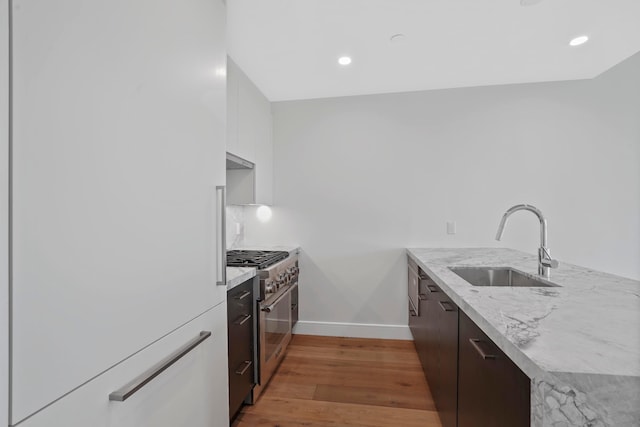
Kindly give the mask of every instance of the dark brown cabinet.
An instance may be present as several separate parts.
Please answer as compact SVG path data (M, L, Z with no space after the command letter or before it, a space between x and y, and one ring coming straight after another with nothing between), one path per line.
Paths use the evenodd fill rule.
M415 346L439 414L443 427L455 427L457 410L457 380L458 308L425 273L410 260L409 265L409 324L414 340ZM417 287L417 292L413 290L417 301L417 307L413 306L411 299L412 285Z
M229 415L233 418L251 392L256 382L255 368L256 358L255 348L256 312L256 305L254 294L258 279L255 277L228 291L227 298L228 343L229 395Z
M432 292L433 308L436 320L436 329L437 357L438 363L435 390L433 396L443 427L456 427L457 419L457 391L458 347L458 307L438 288L438 292Z
M425 309L423 314L425 322L424 333L425 342L423 360L426 365L425 374L442 423L443 427L455 427L457 422L457 373L458 351L458 308L430 278L426 277L421 281L425 291L421 296L424 302Z
M427 274L419 268L413 260L409 259L409 324L417 352L432 394L443 427L527 427L530 422L530 380L457 306ZM415 306L412 299L418 301Z
M497 426L526 427L530 425L530 380L464 313L460 311L459 332L458 402L458 427L493 427Z

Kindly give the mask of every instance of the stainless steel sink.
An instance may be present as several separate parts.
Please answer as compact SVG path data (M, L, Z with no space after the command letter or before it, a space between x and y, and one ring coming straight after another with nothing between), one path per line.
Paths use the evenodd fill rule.
M542 278L534 275L524 273L509 267L449 267L450 270L472 285L477 286L539 287L557 287L558 285Z

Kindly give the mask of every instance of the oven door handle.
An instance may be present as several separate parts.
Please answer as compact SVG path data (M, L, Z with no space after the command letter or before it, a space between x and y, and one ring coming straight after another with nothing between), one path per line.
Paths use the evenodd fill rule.
M260 309L265 312L270 313L276 305L280 303L283 298L289 294L293 288L293 287L294 286L290 287L281 295L271 304Z

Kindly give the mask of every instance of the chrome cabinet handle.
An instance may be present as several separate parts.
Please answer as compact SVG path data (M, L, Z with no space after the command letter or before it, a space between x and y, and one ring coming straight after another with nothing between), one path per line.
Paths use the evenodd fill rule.
M245 298L250 295L251 295L251 292L249 291L244 291L242 294L236 297L237 300L241 300Z
M427 288L430 293L433 293L438 292L438 288L434 285L427 285Z
M238 325L242 325L245 323L250 319L251 319L252 315L250 314L246 315L244 315L242 316L242 320L238 320L234 323Z
M447 301L440 301L438 302L440 306L444 311L449 312L455 311L455 308ZM449 307L447 308L446 306L445 308L445 304Z
M418 294L419 300L423 300L421 301L427 300L427 296L424 294Z
M216 228L216 250L218 254L218 257L216 261L216 284L219 286L226 286L226 211L225 209L226 205L225 186L216 186L216 205L217 209Z
M292 304L292 310L293 312L296 308L297 310L298 305L299 304Z
M253 363L252 361L243 361L244 367L235 371L236 374L241 376L245 374L245 373Z
M152 380L196 347L211 335L211 331L201 331L199 336L193 339L177 350L173 353L127 384L119 389L109 394L109 401L125 401Z
M409 309L409 310L411 317L416 317L417 315L416 311L412 309Z
M493 354L488 354L483 351L479 344L480 343L485 342L479 339L469 339L469 341L481 357L485 360L492 360L497 358L497 356Z

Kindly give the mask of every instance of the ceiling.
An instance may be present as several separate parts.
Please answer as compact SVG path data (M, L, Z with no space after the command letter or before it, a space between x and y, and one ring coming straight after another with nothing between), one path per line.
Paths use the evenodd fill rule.
M640 0L232 0L228 0L228 50L230 56L271 101L318 98L487 85L592 78L640 50ZM583 46L569 47L569 40L584 33L591 39ZM337 58L348 54L353 60L349 66L339 66ZM394 43L390 39L394 34L404 34L403 40ZM538 4L523 6L521 2Z

